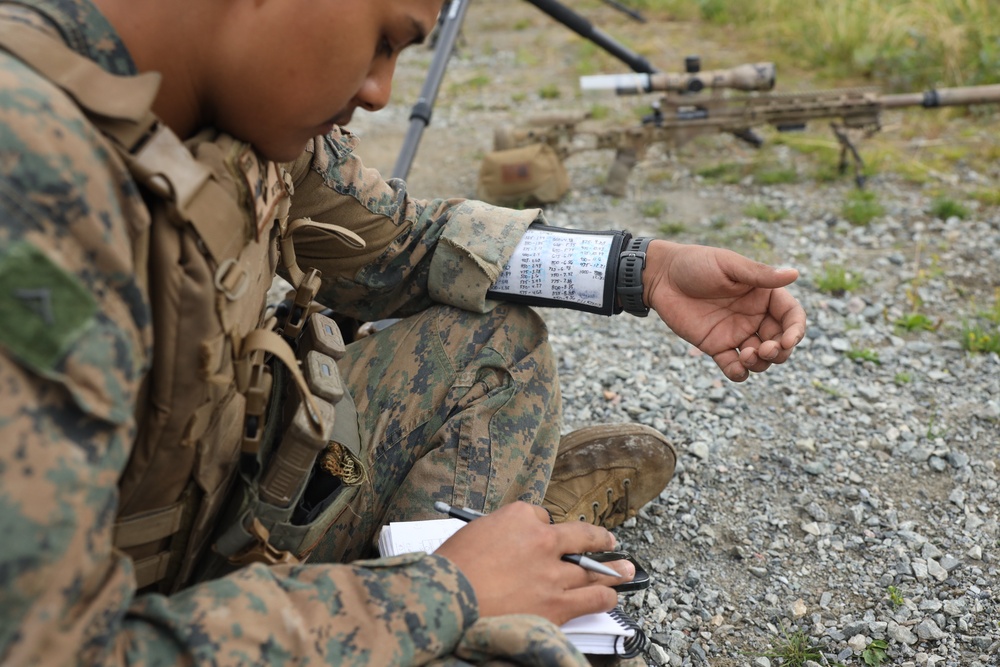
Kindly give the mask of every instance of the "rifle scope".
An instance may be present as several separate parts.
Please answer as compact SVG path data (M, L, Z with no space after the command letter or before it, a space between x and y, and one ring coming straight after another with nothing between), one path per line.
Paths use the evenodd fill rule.
M628 95L662 91L681 93L696 93L706 89L732 89L744 91L767 91L773 89L776 79L776 69L774 63L768 62L741 65L728 69L698 72L672 73L665 72L648 74L638 73L585 76L580 78L581 90L613 90L619 95Z

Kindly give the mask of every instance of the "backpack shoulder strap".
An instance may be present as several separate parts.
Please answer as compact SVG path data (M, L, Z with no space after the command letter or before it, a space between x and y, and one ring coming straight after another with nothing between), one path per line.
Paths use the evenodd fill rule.
M151 109L160 85L160 74L151 72L135 76L120 76L108 72L92 61L72 50L60 40L16 22L0 20L0 47L14 55L70 95L104 133L118 141L126 150L132 150L157 121Z

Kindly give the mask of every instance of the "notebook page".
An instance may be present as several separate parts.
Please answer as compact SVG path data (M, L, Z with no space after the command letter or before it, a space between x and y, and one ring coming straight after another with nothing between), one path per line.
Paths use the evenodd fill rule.
M635 631L622 625L606 612L583 615L573 619L560 626L564 633L568 635L579 634L612 635L631 636Z
M400 522L393 522L383 527L379 540L379 550L382 556L389 556L420 551L430 553L434 551L449 537L466 524L458 519L448 518Z

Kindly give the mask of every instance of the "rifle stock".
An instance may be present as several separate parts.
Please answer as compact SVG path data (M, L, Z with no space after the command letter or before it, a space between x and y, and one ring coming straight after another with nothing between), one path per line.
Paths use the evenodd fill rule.
M497 129L493 149L501 150L537 143L548 143L562 159L586 150L616 149L616 157L603 188L607 194L624 197L630 173L652 145L663 144L670 150L675 150L697 136L727 132L756 146L763 143L752 128L769 125L780 131L803 130L810 121L828 119L841 146L840 169L846 170L848 155L854 160L856 183L863 185L860 156L848 137L846 130L863 130L870 135L881 128L881 115L884 110L911 107L930 108L1000 103L1000 84L930 90L920 93L881 95L874 89L838 89L808 93L778 94L766 93L731 96L715 94L706 96L667 94L654 106L654 113L644 119L641 125L628 127L600 126L582 114L567 114L556 117L535 118L522 127Z

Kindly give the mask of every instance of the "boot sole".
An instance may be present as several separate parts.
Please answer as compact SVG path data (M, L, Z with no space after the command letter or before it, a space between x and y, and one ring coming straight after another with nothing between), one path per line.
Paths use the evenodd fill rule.
M563 436L560 440L558 451L560 453L571 451L581 446L594 441L604 439L640 437L651 437L659 441L669 450L676 466L677 454L676 447L660 432L646 425L634 423L619 423L617 424L602 424L586 427Z

